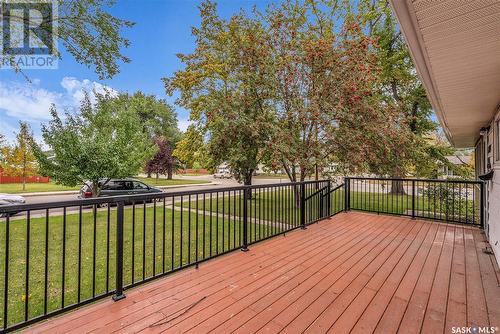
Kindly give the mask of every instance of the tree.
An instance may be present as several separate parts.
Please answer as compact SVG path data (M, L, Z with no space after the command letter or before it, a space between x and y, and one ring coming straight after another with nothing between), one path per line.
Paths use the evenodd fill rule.
M122 29L134 26L132 22L115 17L105 10L115 4L113 0L96 0L92 1L82 0L57 0L58 10L58 16L56 21L52 20L47 24L39 25L39 34L47 38L54 34L68 52L78 63L94 68L100 79L110 78L119 73L119 62L130 62L130 59L122 54L122 48L127 47L131 44L128 39L122 36ZM11 26L21 27L25 20L24 16L20 17L11 11L4 13L0 18L0 26L3 18L9 18ZM30 1L28 9L35 9L37 4ZM21 71L12 61L10 66L17 71ZM57 29L52 29L51 23L57 24ZM41 12L45 12L42 7L42 3L38 5ZM61 52L54 54L61 59Z
M175 150L173 152L173 156L177 158L182 163L190 168L196 164L198 164L204 167L208 167L210 166L209 162L207 165L208 158L207 156L206 147L201 132L197 129L195 125L190 125L182 136L182 138L177 142Z
M206 0L200 7L202 21L200 28L193 28L193 34L196 39L196 48L192 54L178 56L186 68L175 73L173 78L165 79L167 93L180 92L177 103L191 111L191 118L202 132L203 138L207 138L207 152L213 167L226 161L237 180L246 184L251 184L253 174L262 158L262 151L268 142L273 120L273 114L269 104L270 85L268 67L261 65L270 56L263 39L267 38L264 27L257 21L251 20L242 14L233 16L226 22L217 15L215 4Z
M8 175L15 176L22 176L23 190L26 190L26 178L29 176L35 175L38 169L36 162L36 160L30 145L32 134L28 124L24 122L19 122L20 129L16 136L16 141L13 147L4 146L4 162L2 166L3 172Z
M341 163L345 170L353 172L366 167L365 161L369 152L366 148L369 138L378 135L380 131L379 123L385 123L392 110L382 104L376 90L377 84L377 63L373 49L374 41L367 37L353 19L344 18L337 20L341 13L340 8L332 8L330 13L320 9L320 1L308 1L303 3L285 0L281 5L267 9L265 19L269 27L267 40L272 54L271 80L275 89L274 100L277 118L277 122L271 143L268 148L268 163L272 168L281 165L288 175L291 181L303 180L308 176L326 166L333 161Z
M173 172L177 169L178 165L177 160L172 153L172 147L169 142L165 139L161 137L157 137L155 140L155 144L157 145L158 149L157 153L154 155L152 159L147 162L144 169L149 178L152 173L156 174L156 179L161 174L167 175L167 179L172 179Z
M98 93L96 104L92 103L87 94L81 103L79 111L76 115L66 114L62 120L54 106L51 110L52 120L47 124L42 126L42 135L45 143L53 154L50 158L44 153L39 145L32 141L32 145L42 173L49 176L58 183L69 186L74 186L87 181L92 182L93 196L99 196L102 185L101 179L130 177L137 174L142 168L147 160L155 154L156 148L143 132L143 125L139 116L135 110L126 104L116 103L116 98L107 93L102 95Z
M161 153L169 155L160 160L166 163L165 167L155 168L155 170L165 170L169 180L172 178L172 174L176 166L172 153L175 146L181 135L177 127L177 119L175 111L171 106L167 104L165 100L158 99L153 95L146 95L141 92L137 92L133 95L125 94L121 94L111 102L118 108L128 108L137 114L143 127L143 132L151 141L152 145L157 146L160 141L165 149ZM150 163L145 165L146 172L151 170L151 166L157 166L157 161L150 161ZM149 171L147 176L150 177Z
M380 76L381 84L380 88L385 102L394 106L401 117L398 127L406 134L404 146L388 153L385 166L379 170L398 179L411 173L416 176L431 177L438 166L447 163L446 157L449 153L449 145L432 140L433 133L437 132L438 124L432 120L432 110L423 86L417 74L408 48L387 0L362 0L357 3L361 23L368 34L378 41L377 55L381 69ZM401 183L393 182L392 192L398 194L405 193ZM353 10L349 5L348 12Z

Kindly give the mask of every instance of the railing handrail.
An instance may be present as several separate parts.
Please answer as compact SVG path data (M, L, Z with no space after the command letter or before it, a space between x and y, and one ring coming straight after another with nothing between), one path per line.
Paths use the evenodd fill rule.
M174 197L205 194L220 192L237 191L242 191L246 189L257 189L279 187L285 187L294 185L298 186L302 184L311 184L324 182L328 182L328 180L320 180L316 181L305 181L281 183L276 183L256 185L245 185L229 187L221 187L206 189L168 192L162 192L147 194L125 195L100 197L96 198L85 198L63 201L58 201L43 203L20 204L4 206L0 207L0 214L14 212L32 210L39 210L60 208L67 207L72 207L87 206L111 203L111 204L115 204L126 201L133 201L138 203L145 200L160 199Z
M347 179L356 180L367 180L390 181L416 181L425 182L448 183L456 183L475 184L479 184L477 185L484 183L484 181L480 180L458 180L452 179L454 180L446 179L435 179L413 178L396 178L374 177L361 177L357 176L353 177L349 176L345 178Z

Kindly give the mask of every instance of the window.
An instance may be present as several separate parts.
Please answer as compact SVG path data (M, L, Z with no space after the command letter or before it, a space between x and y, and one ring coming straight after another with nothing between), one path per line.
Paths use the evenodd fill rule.
M139 182L134 182L134 188L137 189L148 189L148 186L143 183Z
M123 181L122 184L123 190L132 190L133 188L133 182L129 181Z
M119 190L121 188L121 184L119 182L115 181L109 181L102 186L102 190Z

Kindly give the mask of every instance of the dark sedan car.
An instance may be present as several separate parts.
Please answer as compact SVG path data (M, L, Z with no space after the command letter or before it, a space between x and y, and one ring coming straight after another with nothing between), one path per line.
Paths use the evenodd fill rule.
M128 195L150 194L153 193L162 193L161 189L156 188L148 185L140 181L133 179L112 179L108 180L104 180L100 181L102 185L101 191L99 197L119 196ZM79 194L79 198L92 198L92 182L86 182L82 187Z

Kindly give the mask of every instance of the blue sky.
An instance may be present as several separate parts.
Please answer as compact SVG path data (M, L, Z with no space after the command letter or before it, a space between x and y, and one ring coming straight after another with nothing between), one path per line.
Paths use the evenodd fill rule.
M33 70L25 72L33 82L27 82L22 76L10 70L0 70L0 132L10 139L14 137L13 133L17 128L19 120L28 121L37 136L39 136L40 123L49 120L48 108L52 102L62 109L66 107L71 108L78 104L84 90L99 89L106 86L118 91L134 92L138 90L166 99L173 105L174 99L166 96L161 78L169 75L183 67L175 55L179 53L190 53L194 48L194 39L191 35L191 26L198 26L200 21L197 7L201 1L187 0L119 0L110 11L117 16L137 23L134 27L125 31L125 35L133 44L123 53L131 59L131 63L120 65L121 72L110 80L99 80L92 70L77 63L62 50L63 58L57 70ZM255 5L260 8L265 8L270 1L258 0L217 0L219 13L224 17L228 17L243 8L249 11ZM176 107L181 130L186 128L189 116L187 111Z

